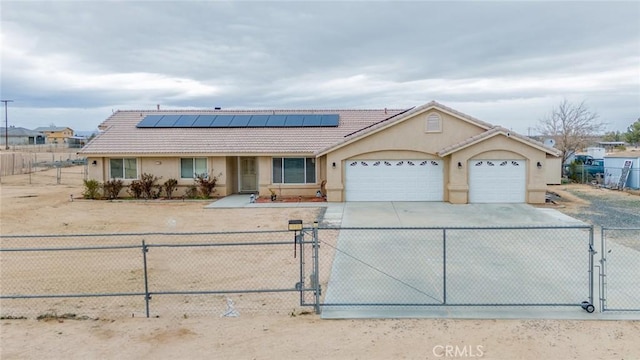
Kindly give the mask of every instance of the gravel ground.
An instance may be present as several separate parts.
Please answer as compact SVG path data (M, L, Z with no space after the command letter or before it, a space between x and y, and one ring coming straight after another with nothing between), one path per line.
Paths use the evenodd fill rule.
M579 219L600 227L609 227L640 228L640 197L634 197L627 199L621 199L613 197L591 195L578 190L569 190L570 193L582 199L587 200L590 204L585 207L582 212L570 214Z
M606 235L607 241L612 241L640 252L640 196L631 196L626 198L622 198L618 196L604 196L600 194L596 195L575 189L567 190L573 195L589 202L577 212L571 212L571 216L594 225L598 234L601 227L608 228L632 228L638 230L606 230Z

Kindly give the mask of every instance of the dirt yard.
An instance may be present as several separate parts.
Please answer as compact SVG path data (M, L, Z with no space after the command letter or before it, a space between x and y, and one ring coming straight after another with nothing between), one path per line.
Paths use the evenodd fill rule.
M0 359L141 359L224 358L269 359L274 358L365 359L415 358L426 359L460 358L511 359L640 359L640 321L482 320L415 319L391 320L320 320L318 316L308 314L264 311L235 317L157 318L104 317L84 320L56 318L38 321L31 317L20 320L0 319ZM28 175L4 176L1 180L1 234L63 234L129 232L187 232L271 229L286 229L288 219L299 218L309 223L318 216L319 210L302 208L204 209L205 202L195 201L110 202L81 200L82 167L65 168L58 185L55 170ZM563 197L554 205L546 205L570 214L579 214L589 208L590 203L575 195L576 191L602 196L637 201L638 195L594 189L588 186L563 186L552 189Z

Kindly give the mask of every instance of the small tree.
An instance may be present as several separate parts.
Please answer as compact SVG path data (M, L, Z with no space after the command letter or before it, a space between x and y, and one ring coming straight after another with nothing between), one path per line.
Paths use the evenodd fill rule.
M83 197L87 199L96 199L99 197L99 193L101 186L101 184L96 180L90 179L92 180L83 180L84 189L83 193Z
M554 138L556 141L556 146L562 153L562 165L573 154L587 145L590 137L602 131L605 125L603 122L598 121L599 115L588 108L584 101L578 104L572 103L565 99L556 107L549 114L541 119L537 129L541 135Z
M630 144L632 145L636 145L640 144L640 119L639 117L637 121L636 121L628 127L627 131L624 135L625 141Z
M623 135L620 131L611 131L605 133L602 138L602 141L613 142L618 142L622 141Z
M118 198L120 192L124 186L123 181L119 179L113 179L108 181L103 185L104 195L105 197L109 199L113 199Z
M163 187L165 192L167 196L167 198L171 199L173 193L177 188L178 181L175 179L168 179L168 180L164 182Z

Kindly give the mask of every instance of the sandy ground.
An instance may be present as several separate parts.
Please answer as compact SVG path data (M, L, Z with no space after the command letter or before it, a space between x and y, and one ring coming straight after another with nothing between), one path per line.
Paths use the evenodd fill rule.
M1 359L144 359L148 358L161 359L233 358L262 359L280 358L361 359L419 358L424 359L461 358L512 359L640 359L640 322L626 321L489 320L408 319L402 320L320 320L317 315L269 311L245 314L235 318L213 316L192 318L157 318L103 317L85 320L55 319L40 321L31 318L24 320L0 320ZM287 219L300 218L308 222L316 218L318 209L237 209L219 210L203 209L204 202L130 202L80 201L82 166L64 169L60 185L56 183L56 171L26 175L9 176L1 178L1 234L88 233L166 231L221 231L267 229L285 229ZM558 205L550 205L570 214L579 211L586 203L565 192L565 187L553 187L563 197ZM609 196L629 196L622 193L608 192Z

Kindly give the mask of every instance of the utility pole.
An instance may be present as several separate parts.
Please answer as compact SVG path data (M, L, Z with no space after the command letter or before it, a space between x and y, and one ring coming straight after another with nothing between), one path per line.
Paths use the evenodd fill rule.
M0 100L0 101L4 103L5 111L5 149L8 150L9 150L8 138L8 125L7 106L8 102L13 102L13 100Z

